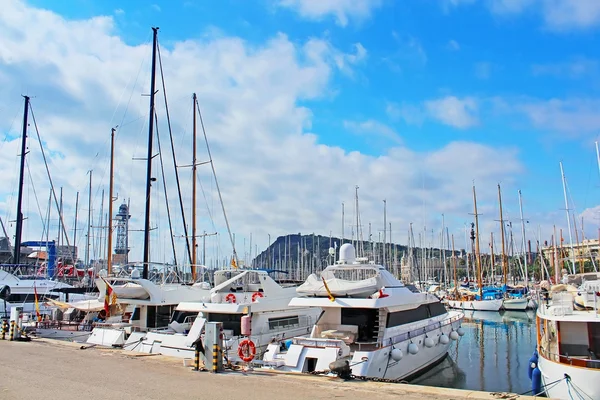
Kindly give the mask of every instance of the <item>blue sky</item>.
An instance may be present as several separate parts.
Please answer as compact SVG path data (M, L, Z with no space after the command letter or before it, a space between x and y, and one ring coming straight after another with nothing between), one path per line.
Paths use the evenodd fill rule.
M321 55L328 68L320 79L327 82L308 94L299 90L294 96L294 109L308 112L299 125L304 133L314 135L315 145L343 149L350 158L353 151L372 160L400 157L406 152L416 159L443 154L447 164L463 158L461 166L413 172L424 180L460 179L468 188L474 178L478 187L486 187L483 201L493 206L495 185L501 181L511 193L506 205L515 212L516 189L522 189L528 215L546 227L563 222L563 201L559 162L563 160L571 197L578 215L586 211L591 233L596 231L599 177L594 144L600 130L600 66L597 53L600 46L600 4L592 1L544 0L351 0L163 1L51 1L31 0L26 7L47 9L69 21L88 21L97 16L109 16L112 25L98 35L113 35L132 49L149 42L151 26L159 26L161 46L173 52L186 41L207 45L232 38L242 42L246 53L250 55L268 47L282 35L297 51L293 59L300 68L313 66L312 53L304 48L313 39L326 48ZM477 163L469 164L474 146L460 150L461 144L478 145L495 156L493 161L482 155ZM284 220L276 222L281 232L298 231ZM391 175L384 180L388 186L403 177ZM469 204L471 194L464 190L462 204ZM89 30L85 34L93 43L94 32ZM431 196L447 196L432 189ZM356 180L370 182L369 175ZM340 200L331 198L337 210ZM454 222L467 218L456 214ZM336 227L328 226L322 230L327 233ZM192 64L207 60L189 59ZM297 79L290 70L289 81ZM443 207L431 212L444 213ZM372 195L386 198L386 193ZM389 149L400 149L398 155Z

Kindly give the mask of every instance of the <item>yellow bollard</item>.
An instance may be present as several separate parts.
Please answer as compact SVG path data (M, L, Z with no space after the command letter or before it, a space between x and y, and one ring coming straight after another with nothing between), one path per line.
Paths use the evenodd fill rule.
M195 358L194 360L195 364L194 369L195 371L199 371L199 366L200 360L199 362L200 357L200 353L199 348L200 347L196 346L195 351Z
M2 320L1 336L1 340L5 340L6 338L6 334L8 330L7 320Z
M213 373L217 373L218 371L218 359L219 349L217 344L213 344L213 360L212 371Z
M14 339L15 328L16 324L14 320L12 321L10 321L10 327L9 340L11 341L15 340Z

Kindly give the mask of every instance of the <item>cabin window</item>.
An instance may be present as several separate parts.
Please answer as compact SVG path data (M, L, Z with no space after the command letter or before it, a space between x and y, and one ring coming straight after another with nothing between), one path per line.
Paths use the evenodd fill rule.
M20 303L30 302L34 302L35 297L34 294L19 294L11 293L11 294L6 301L10 303L15 303L16 306ZM38 294L38 301L41 302L46 298L55 300L59 300L59 295L49 294Z
M559 326L560 332L560 347L562 355L571 356L588 356L589 340L587 325L588 324L575 322L561 321Z
M139 307L135 307L133 313L131 317L131 321L139 321L140 319L140 309Z
M198 314L197 312L194 312L178 311L177 310L173 312L173 315L171 320L172 322L185 323L187 318L188 322L194 319Z
M293 327L297 327L299 324L299 316L285 316L287 317L269 318L269 330L276 330L288 328Z
M233 332L233 336L241 336L241 320L242 314L231 314L209 313L208 316L208 322L222 322L224 330L230 330Z
M406 324L445 314L447 312L444 306L439 301L434 303L424 304L415 309L393 312L388 314L386 326L389 328Z
M353 325L358 327L358 336L356 340L358 342L371 342L377 340L378 326L377 321L378 309L347 308L341 308L341 325Z
M589 341L590 347L590 351L592 352L596 359L600 359L600 322L588 322Z
M147 306L147 328L156 328L165 327L170 323L171 313L173 306Z

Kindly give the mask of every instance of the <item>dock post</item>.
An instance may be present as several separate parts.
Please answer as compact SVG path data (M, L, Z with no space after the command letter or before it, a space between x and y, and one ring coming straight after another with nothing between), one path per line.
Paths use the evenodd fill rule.
M6 340L6 334L8 330L8 323L6 319L3 319L2 321L1 336L1 340Z
M195 349L194 367L194 371L199 371L200 357L200 344L196 342Z
M15 323L16 322L12 320L11 319L10 324L9 341L13 341L14 339Z
M22 313L23 307L12 307L10 312L11 326L11 330L12 334L10 336L10 340L18 340L20 337L20 330L22 326Z
M222 345L223 339L222 322L209 322L206 324L205 337L205 347L207 351L206 358L206 368L215 373L223 371L222 354ZM208 350L212 351L212 358L208 358Z

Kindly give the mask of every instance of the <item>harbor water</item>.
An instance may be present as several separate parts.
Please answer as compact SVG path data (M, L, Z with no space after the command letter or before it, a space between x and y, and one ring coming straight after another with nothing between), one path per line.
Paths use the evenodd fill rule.
M531 383L527 376L528 362L536 346L535 323L535 312L508 311L502 312L465 311L463 326L465 334L460 340L452 344L447 357L440 364L410 382L414 384L461 389L498 392L525 393L531 389Z

